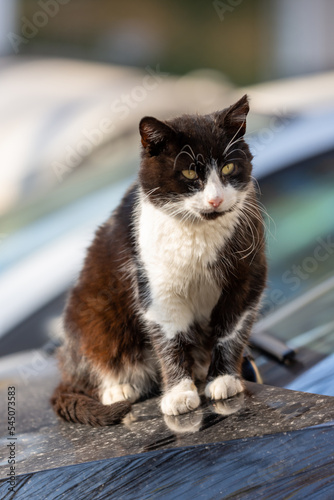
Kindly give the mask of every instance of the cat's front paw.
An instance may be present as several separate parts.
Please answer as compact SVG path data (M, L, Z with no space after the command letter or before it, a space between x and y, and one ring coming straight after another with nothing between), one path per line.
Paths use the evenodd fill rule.
M182 381L176 386L169 390L163 397L161 401L161 408L162 412L166 415L172 415L176 416L196 409L200 404L200 399L196 388L193 382L189 379Z
M135 389L132 385L128 384L120 384L118 385L114 385L104 390L101 397L101 402L105 405L109 405L121 401L127 400L133 403L140 397L139 391Z
M212 381L208 383L205 389L205 394L209 399L217 400L226 399L235 395L243 391L244 389L241 380L237 377L230 375L223 375L219 376Z

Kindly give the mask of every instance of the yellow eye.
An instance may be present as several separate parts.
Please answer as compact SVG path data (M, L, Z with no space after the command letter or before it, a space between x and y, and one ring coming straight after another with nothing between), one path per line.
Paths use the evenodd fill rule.
M228 175L232 173L234 171L235 167L234 163L228 163L222 167L222 174L224 175Z
M193 170L183 170L182 172L183 176L190 180L193 180L198 178L198 177L197 173Z

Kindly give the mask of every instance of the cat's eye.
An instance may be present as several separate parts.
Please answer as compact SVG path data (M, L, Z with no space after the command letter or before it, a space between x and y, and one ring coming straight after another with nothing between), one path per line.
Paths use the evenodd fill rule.
M194 180L198 178L198 177L197 173L193 170L183 170L182 173L184 177L190 180Z
M222 174L224 175L228 175L232 173L235 169L235 167L234 163L226 163L222 168Z

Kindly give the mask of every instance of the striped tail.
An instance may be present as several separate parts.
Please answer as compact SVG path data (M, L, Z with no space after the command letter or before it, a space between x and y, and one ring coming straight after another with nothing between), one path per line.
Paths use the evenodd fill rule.
M72 386L65 384L60 384L56 389L50 401L54 410L60 417L69 422L89 425L95 427L104 426L108 426L120 423L125 415L131 411L131 403L128 401L122 401L114 403L110 405L104 405L97 400L80 392L76 392Z

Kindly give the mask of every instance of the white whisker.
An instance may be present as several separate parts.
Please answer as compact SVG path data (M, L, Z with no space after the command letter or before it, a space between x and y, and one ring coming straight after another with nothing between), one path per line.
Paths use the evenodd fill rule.
M228 158L229 155L235 152L240 151L247 159L247 155L246 152L240 149L233 149L233 150L229 152L229 153L225 155L225 158Z
M233 142L235 138L245 124L245 122L244 120L230 141L227 145L224 151L223 152L223 156L224 156L231 146L237 142L242 138L237 139L235 142Z

